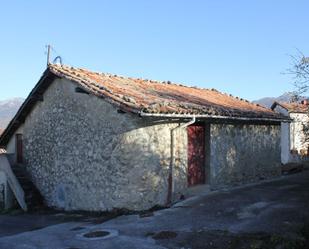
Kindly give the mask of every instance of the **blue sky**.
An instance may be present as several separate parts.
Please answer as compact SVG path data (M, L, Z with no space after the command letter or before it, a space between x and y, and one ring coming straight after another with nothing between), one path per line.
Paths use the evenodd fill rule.
M291 61L289 54L296 54L298 49L309 55L309 17L308 13L309 1L259 0L253 1L167 0L93 1L56 1L11 1L2 1L0 19L1 26L0 66L1 80L0 100L13 97L26 97L45 69L46 65L45 45L50 43L63 58L65 64L128 76L171 81L202 87L212 88L251 100L267 96L276 96L293 89L291 76L282 74L290 65ZM59 54L53 53L53 57Z

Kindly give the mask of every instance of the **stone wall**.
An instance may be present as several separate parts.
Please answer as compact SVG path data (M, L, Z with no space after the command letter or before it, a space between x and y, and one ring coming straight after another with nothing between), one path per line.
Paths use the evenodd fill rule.
M305 135L303 131L303 124L309 124L309 118L307 114L305 113L290 113L290 117L294 120L293 121L290 125L291 141L291 149L293 150L297 150L298 154L299 153L303 150L307 151L309 144L309 143L305 141Z
M236 125L212 124L210 130L211 138L210 172L211 176L210 181L212 188L220 188L226 186L236 185L251 182L255 182L259 180L265 179L280 175L281 171L280 158L280 126L272 125Z
M44 94L44 101L38 103L27 118L23 126L24 154L25 165L31 176L33 181L44 197L48 205L67 210L86 210L90 211L107 210L114 208L125 208L138 210L151 208L155 205L164 205L166 201L167 189L168 168L170 160L170 129L178 125L177 123L168 124L139 118L135 115L117 112L118 109L95 96L75 92L75 84L67 80L57 79ZM177 132L176 150L175 185L175 197L179 196L186 187L186 168L187 160L186 145L187 141L185 130Z

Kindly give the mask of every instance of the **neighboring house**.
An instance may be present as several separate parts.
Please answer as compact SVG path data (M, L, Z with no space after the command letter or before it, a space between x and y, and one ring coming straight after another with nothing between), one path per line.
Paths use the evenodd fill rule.
M70 67L51 64L36 85L0 138L0 144L18 163L22 163L49 206L71 210L109 210L115 208L125 208L133 210L141 210L150 208L156 205L167 205L187 195L191 187L201 184L209 184L212 189L252 182L280 175L280 123L287 118L271 110L230 95L224 94L212 89L203 89L166 82L128 78Z
M308 155L308 147L309 143L305 138L305 134L303 130L303 125L309 124L308 111L308 100L304 100L299 103L274 102L270 109L287 116L292 119L292 123L282 123L281 128L281 148L281 153L282 163L285 164L291 162L295 162L301 160L301 158Z

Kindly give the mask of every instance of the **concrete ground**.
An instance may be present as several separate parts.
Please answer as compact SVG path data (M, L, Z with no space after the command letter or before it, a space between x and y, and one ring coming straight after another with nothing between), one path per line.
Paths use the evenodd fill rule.
M59 249L138 248L187 248L250 248L254 249L263 248L309 248L309 170L304 172L282 177L280 179L226 191L220 191L191 198L180 203L169 209L161 210L148 215L133 215L123 216L101 223L95 220L84 220L65 222L57 221L61 223L53 225L53 219L45 224L45 228L25 232L25 228L21 230L17 228L27 222L22 216L15 215L11 225L9 215L0 215L0 249ZM11 229L9 233L2 227L4 223ZM88 238L82 235L89 232ZM105 237L94 237L101 236L109 234Z

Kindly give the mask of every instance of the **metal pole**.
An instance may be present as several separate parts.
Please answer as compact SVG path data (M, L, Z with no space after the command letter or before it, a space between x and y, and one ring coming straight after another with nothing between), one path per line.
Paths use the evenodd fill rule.
M47 68L49 66L50 62L50 55L51 45L48 45L47 48L48 49L47 52Z

